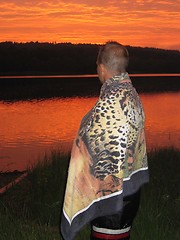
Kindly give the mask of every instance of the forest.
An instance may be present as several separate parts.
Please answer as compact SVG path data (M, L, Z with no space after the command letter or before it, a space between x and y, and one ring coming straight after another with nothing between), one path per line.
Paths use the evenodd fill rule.
M76 74L96 74L96 61L97 55L100 45L96 44L83 44L61 43L48 43L30 42L26 43L6 42L0 42L0 76L13 75L53 75ZM140 47L126 46L130 55L130 61L128 71L130 73L180 73L180 51L174 50L168 50L152 48L144 48Z

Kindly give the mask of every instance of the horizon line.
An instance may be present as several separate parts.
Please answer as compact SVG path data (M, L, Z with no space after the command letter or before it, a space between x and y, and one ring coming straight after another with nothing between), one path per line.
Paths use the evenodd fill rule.
M50 42L46 41L25 41L27 42L21 41L14 41L8 40L4 41L0 41L0 45L1 43L5 43L22 44L28 44L32 43L37 44L52 44L56 45L59 44L63 44L80 45L104 45L104 44L109 41L107 41L104 43L86 43L80 42L82 43L78 42L80 43L65 42L49 41ZM126 47L143 48L147 48L163 50L172 51L176 51L180 52L180 49L176 49L164 48L149 46L132 45L121 44Z
M13 78L11 79L19 78L17 79L28 78L26 79L41 78L39 79L44 78L98 78L98 74L71 74L73 75L68 74L66 75L12 75L14 76L8 75L4 76L0 76L0 79L6 79ZM135 74L129 74L130 77L180 77L180 73L137 73Z

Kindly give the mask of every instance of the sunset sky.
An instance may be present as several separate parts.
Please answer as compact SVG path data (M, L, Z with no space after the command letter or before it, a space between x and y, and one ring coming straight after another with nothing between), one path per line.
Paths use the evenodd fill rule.
M173 49L180 50L180 0L92 0L40 0L0 0L0 42L8 41L19 42L28 42L32 41L47 42L97 43L103 43L110 40L115 40L125 45L148 47L154 47L166 49Z

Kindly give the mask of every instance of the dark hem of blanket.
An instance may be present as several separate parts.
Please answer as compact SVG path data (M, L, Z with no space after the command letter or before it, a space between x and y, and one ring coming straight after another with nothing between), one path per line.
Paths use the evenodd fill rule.
M149 182L149 176L148 169L146 170L141 170L132 175L131 178L123 182L123 191L116 195L110 196L108 198L102 199L96 201L86 209L77 215L70 224L64 214L65 213L62 214L60 230L64 240L73 240L78 232L87 224L91 222L94 219L98 217L110 215L114 214L122 210L123 204L123 197L125 197L133 194L137 191L145 184Z

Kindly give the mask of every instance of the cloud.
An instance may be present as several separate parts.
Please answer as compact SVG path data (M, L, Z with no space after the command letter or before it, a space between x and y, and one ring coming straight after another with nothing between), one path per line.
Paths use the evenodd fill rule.
M136 0L132 1L128 0L122 0L121 5L119 0L103 1L105 0L89 0L85 1L81 0L71 0L67 1L49 0L42 1L33 0L29 1L25 0L8 0L6 1L1 1L0 10L0 41L4 41L8 40L15 41L53 41L60 42L64 41L79 42L92 42L103 43L109 39L120 40L123 44L147 46L157 46L157 39L161 39L161 46L167 47L169 41L169 46L178 46L177 37L180 33L180 29L179 25L180 19L180 5L179 1L167 0ZM170 35L174 42L168 40Z

